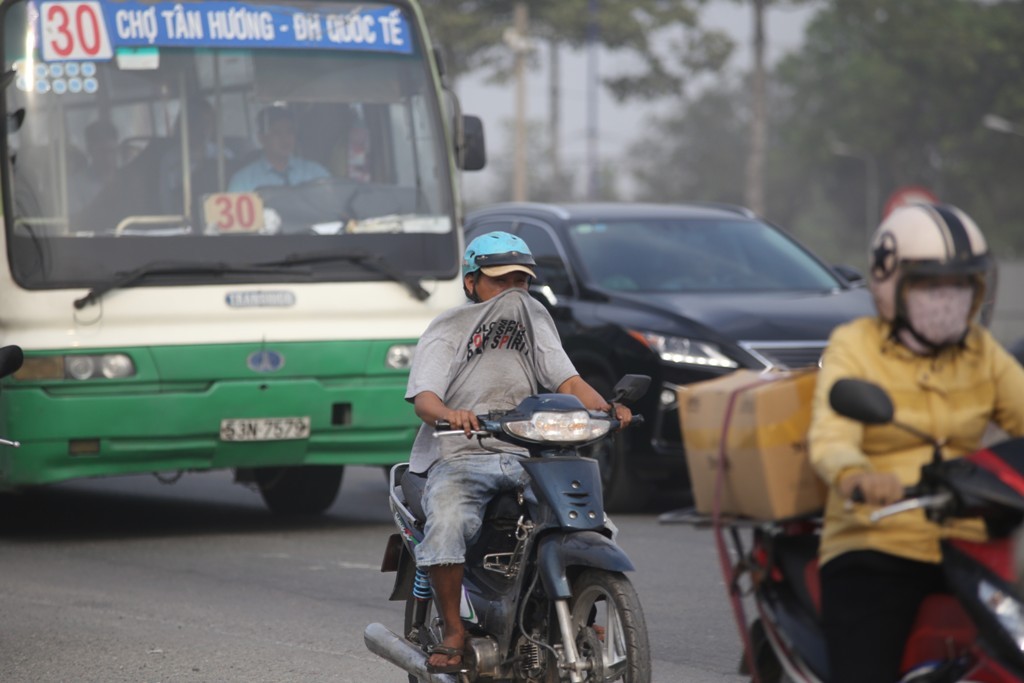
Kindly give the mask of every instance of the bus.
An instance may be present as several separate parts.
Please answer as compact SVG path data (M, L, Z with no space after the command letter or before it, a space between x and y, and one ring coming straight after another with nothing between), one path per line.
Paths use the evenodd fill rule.
M346 465L386 465L406 460L419 422L403 397L415 342L432 317L464 300L459 276L462 244L458 174L484 166L483 130L478 118L461 114L415 1L249 0L244 1L4 0L0 6L4 63L2 200L4 229L0 235L0 344L20 344L25 362L0 392L0 432L22 443L17 449L0 445L0 491L83 478L148 473L168 481L192 471L234 470L236 481L257 488L269 509L279 514L319 514L334 503Z

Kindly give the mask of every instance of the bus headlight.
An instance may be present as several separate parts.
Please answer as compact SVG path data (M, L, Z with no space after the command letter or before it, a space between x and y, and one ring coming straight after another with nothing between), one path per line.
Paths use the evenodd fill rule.
M109 354L100 357L100 371L105 378L112 379L128 377L135 375L135 369L131 360L126 354Z
M113 354L91 355L71 355L64 358L65 377L73 379L84 380L101 378L112 379L120 379L134 376L136 371L131 358L125 354L117 353Z
M16 381L61 380L67 379L86 380L102 378L111 379L120 379L135 376L136 369L129 355L121 353L109 354L85 354L42 356L31 356L26 358L21 368L13 376Z
M96 363L93 356L83 355L65 357L65 375L73 379L82 380L90 379L94 376L96 369Z
M385 362L387 367L398 370L405 370L410 368L414 354L415 346L406 344L390 346L387 350Z

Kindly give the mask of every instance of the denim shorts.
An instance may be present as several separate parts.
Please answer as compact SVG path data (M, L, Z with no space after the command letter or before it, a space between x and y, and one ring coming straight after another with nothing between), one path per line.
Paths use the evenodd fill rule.
M415 549L417 566L423 567L464 563L466 549L479 533L485 508L492 498L500 492L525 487L529 478L519 463L520 456L511 454L471 453L440 459L429 468L422 503L426 515L425 538Z

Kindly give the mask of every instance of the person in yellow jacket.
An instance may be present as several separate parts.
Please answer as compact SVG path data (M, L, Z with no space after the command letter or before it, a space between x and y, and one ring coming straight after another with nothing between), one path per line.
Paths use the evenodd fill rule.
M874 508L901 500L904 487L917 483L921 466L931 460L933 447L919 437L891 425L870 426L839 416L829 406L828 395L836 380L851 376L881 385L893 399L896 419L944 442L944 458L960 457L978 448L991 422L1014 436L1024 435L1024 368L975 320L983 298L990 257L984 236L974 221L958 208L936 203L899 207L882 222L871 241L869 283L878 316L857 319L834 329L824 354L815 393L809 444L812 463L829 488L819 554L823 621L829 661L829 683L891 683L898 680L903 647L923 597L946 588L940 563L939 539L947 535L980 540L985 534L981 520L964 520L941 527L926 520L921 510L896 515L872 524L867 517ZM851 502L856 488L863 492L864 504Z

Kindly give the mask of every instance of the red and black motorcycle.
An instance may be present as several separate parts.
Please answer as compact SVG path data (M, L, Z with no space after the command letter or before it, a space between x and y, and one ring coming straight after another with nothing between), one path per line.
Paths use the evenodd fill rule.
M1011 439L959 459L942 460L942 445L929 436L893 420L893 404L882 388L861 380L843 379L834 384L829 401L837 413L867 424L894 424L933 444L933 459L921 469L920 483L907 489L903 501L874 511L872 521L920 508L936 525L953 518L981 517L986 523L990 540L981 544L949 539L942 542L942 565L950 593L930 595L922 605L904 651L901 683L1010 683L1024 681L1024 595L1014 567L1014 532L1024 518L1024 439ZM829 667L821 624L817 558L820 516L765 523L716 517L714 525L734 607L746 645L743 671L757 683L828 683ZM757 616L748 626L741 601L744 594L752 596Z

